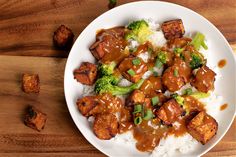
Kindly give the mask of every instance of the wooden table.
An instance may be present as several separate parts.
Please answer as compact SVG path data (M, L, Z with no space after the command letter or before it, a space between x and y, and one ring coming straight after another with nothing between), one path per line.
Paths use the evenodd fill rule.
M98 16L108 10L108 0L42 0L38 1L32 0L26 0L22 1L18 0L1 0L0 3L0 108L0 156L9 157L17 156L20 157L35 157L44 156L48 157L65 156L80 156L87 157L92 156L96 157L105 156L85 140L74 124L68 111L64 97L63 80L64 69L68 54L68 52L57 50L53 47L52 40L52 35L54 31L60 24L64 24L71 28L77 37L84 28L93 20ZM185 0L173 0L172 2L185 6L201 14L213 23L225 36L235 51L236 49L236 0L207 0L197 0L193 1ZM25 126L22 121L24 110L28 104L39 106L44 112L48 114L48 120L45 129L39 133ZM206 157L225 156L236 156L236 120L233 125L221 142L205 155ZM26 94L21 91L20 85L21 75L26 72L37 73L40 75L41 83L41 90L39 95L31 94ZM118 5L132 1L133 0L118 0Z

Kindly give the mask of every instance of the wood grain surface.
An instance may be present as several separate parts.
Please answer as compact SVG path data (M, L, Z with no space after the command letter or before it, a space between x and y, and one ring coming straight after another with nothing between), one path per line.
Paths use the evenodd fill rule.
M108 0L42 0L38 1L32 0L0 0L0 156L9 157L43 157L41 156L50 157L73 157L77 156L86 157L96 157L105 156L90 144L86 140L77 129L72 120L68 111L64 97L63 82L64 69L68 52L55 49L52 43L52 35L54 31L60 24L64 24L71 28L77 38L80 33L91 21L104 12L108 10ZM192 1L186 0L172 0L171 2L185 6L201 14L214 24L225 36L236 53L236 0L196 0ZM25 108L29 104L34 105L42 109L48 116L48 120L45 129L40 133L29 128L24 125L22 119ZM209 152L203 156L208 157L236 156L236 120L233 125L222 140ZM21 75L26 72L31 73L39 73L41 81L41 89L40 94L26 94L21 91ZM118 5L133 1L131 0L118 0Z

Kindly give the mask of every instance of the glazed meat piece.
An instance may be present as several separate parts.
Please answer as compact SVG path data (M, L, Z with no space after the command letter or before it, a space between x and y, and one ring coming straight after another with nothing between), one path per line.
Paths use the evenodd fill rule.
M87 116L85 117L93 116L98 115L96 114L111 113L115 113L119 111L123 106L121 99L108 93L104 94L95 96L86 96L82 98L77 100L77 106L82 115Z
M82 115L87 117L92 115L91 111L92 113L92 111L99 103L100 102L96 101L96 96L86 96L82 98L77 100L77 106L79 110Z
M159 109L159 110L156 111L156 116L163 121L164 124L169 125L170 125L177 120L178 117L182 115L184 111L182 107L173 99L170 99L170 100L163 104Z
M91 45L90 50L93 55L97 60L101 60L102 58L102 62L113 61L115 60L118 63L124 58L130 55L124 52L123 52L127 44L127 43L124 39L125 32L125 28L123 27L114 27L116 28L106 29L102 29L96 36L96 41L95 43Z
M127 57L129 58L125 58L120 64L118 68L121 73L123 76L124 77L130 81L135 83L140 80L143 75L148 69L147 65L144 62L141 58L137 57Z
M214 118L209 115L204 111L200 112L187 124L187 129L190 135L193 136L193 137L204 145L205 144L216 135L218 128L218 124Z
M74 71L74 78L79 82L86 85L91 85L96 81L97 73L97 69L96 65L88 62L83 62L79 68Z
M26 93L39 93L40 89L40 84L39 75L37 74L23 74L22 81L22 90Z
M191 73L191 69L181 58L177 57L176 59L175 57L174 63L173 65L165 70L163 75L162 78L163 85L170 91L173 92L178 90L183 86L190 81Z
M129 96L126 100L126 106L132 106L136 104L143 104L145 100L145 96L143 92L140 90L134 90Z
M202 92L203 92L207 93L209 90L213 90L214 88L214 84L216 73L206 66L204 66L200 68L197 72L195 76L191 81L191 85L192 85L198 90Z
M182 37L185 32L184 26L182 20L180 19L175 19L177 20L172 20L164 22L161 27L162 30L166 39L170 40L171 39L178 38Z
M47 115L39 110L32 106L29 106L27 109L26 114L24 120L25 125L38 131L41 131L44 127L47 119Z
M152 75L150 77L146 79L140 88L140 90L144 92L144 94L148 95L152 95L151 94L156 92L157 91L162 91L163 89L161 79L161 77L157 77Z
M193 40L190 38L183 37L181 38L176 38L169 40L167 44L169 48L181 48L185 46Z
M108 140L115 136L118 132L118 122L116 116L112 114L100 114L96 116L95 119L93 126L93 130L96 136L100 139L104 140Z
M72 29L70 29L64 25L62 25L58 28L57 29L54 33L53 38L53 39L55 46L59 47L57 48L66 49L70 49L73 43L74 34L73 33L71 30Z

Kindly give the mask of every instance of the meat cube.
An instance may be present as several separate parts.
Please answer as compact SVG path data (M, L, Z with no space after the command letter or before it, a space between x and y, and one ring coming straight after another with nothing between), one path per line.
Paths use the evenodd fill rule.
M23 74L22 81L22 90L26 93L39 93L40 89L40 84L39 75L37 74Z
M94 108L99 104L97 100L96 102L96 97L94 96L86 96L82 98L77 100L77 106L79 110L82 115L87 117L92 115L92 113L91 113Z
M53 41L56 47L63 49L70 49L73 43L74 34L73 33L71 30L72 29L67 28L65 25L61 25L61 26L57 28L57 29L54 33L53 37Z
M113 27L115 28L107 29L103 29L98 32L96 36L96 42L90 46L90 50L93 55L97 60L101 60L104 56L107 56L105 60L104 58L105 61L109 60L110 61L111 56L116 56L114 55L120 54L116 57L121 57L119 56L123 53L119 53L124 50L124 49L127 44L125 40L124 41L125 29L124 27Z
M150 77L145 80L140 88L140 90L144 92L144 94L149 95L151 95L157 91L162 91L163 89L161 79L161 77L157 77L152 75Z
M170 39L178 38L182 37L185 32L184 26L183 23L181 19L175 19L177 20L172 20L164 22L161 27L162 30L164 34L165 38L169 40Z
M187 124L187 129L190 135L193 136L193 137L204 145L205 144L216 135L218 128L218 124L214 118L209 115L204 111L200 112Z
M88 62L83 62L79 68L74 71L74 78L79 82L86 85L91 85L96 81L97 73L97 69L96 65Z
M118 121L115 115L111 114L100 114L95 117L95 118L93 126L93 130L96 136L100 139L104 140L108 140L115 136L118 132Z
M29 106L27 109L27 110L24 120L25 125L38 131L41 131L44 127L47 119L47 115L39 110L32 106Z
M143 104L145 100L145 96L143 92L140 90L134 90L129 96L126 100L126 105L128 106L132 106L136 104Z
M148 69L147 65L144 62L141 58L137 57L128 57L130 58L125 58L120 64L118 68L121 73L123 76L124 77L130 81L135 83L140 80L143 75ZM134 62L135 59L138 62Z
M206 66L204 66L200 68L197 72L195 76L196 77L191 80L191 85L192 85L198 90L202 92L203 92L207 93L209 90L213 90L214 88L214 84L216 73Z
M161 106L156 112L157 117L162 120L164 124L169 125L170 125L177 120L178 117L182 115L184 111L182 107L173 99L172 99L168 101Z

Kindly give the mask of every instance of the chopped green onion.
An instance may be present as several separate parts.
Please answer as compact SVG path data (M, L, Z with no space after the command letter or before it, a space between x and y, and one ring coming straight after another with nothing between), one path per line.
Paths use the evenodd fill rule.
M141 62L139 58L136 58L132 60L133 65L139 65Z
M183 95L189 95L193 93L191 92L193 92L191 88L188 88L183 91Z
M142 118L145 120L149 120L154 117L153 116L152 110L148 109L145 113L144 117Z
M184 98L180 96L176 96L175 99L178 104L183 105L184 105Z
M139 104L134 106L134 110L133 114L138 113L142 111L142 105Z
M134 119L134 124L137 125L141 124L142 122L142 118L139 116Z
M159 102L159 98L160 97L156 96L152 98L151 99L152 105L154 106L158 104Z
M179 76L178 69L174 69L174 76L177 77Z
M189 95L197 99L206 98L210 96L210 93L196 92L193 93Z
M167 59L166 52L162 51L160 52L159 52L157 57L164 65L166 63Z
M183 52L184 49L182 48L174 48L174 51L176 55L178 55L182 52Z
M131 69L130 68L127 72L130 76L134 76L135 75L135 71Z
M153 70L153 74L156 78L158 76L158 72L154 71Z
M155 67L160 68L164 65L163 64L158 58L155 63Z

